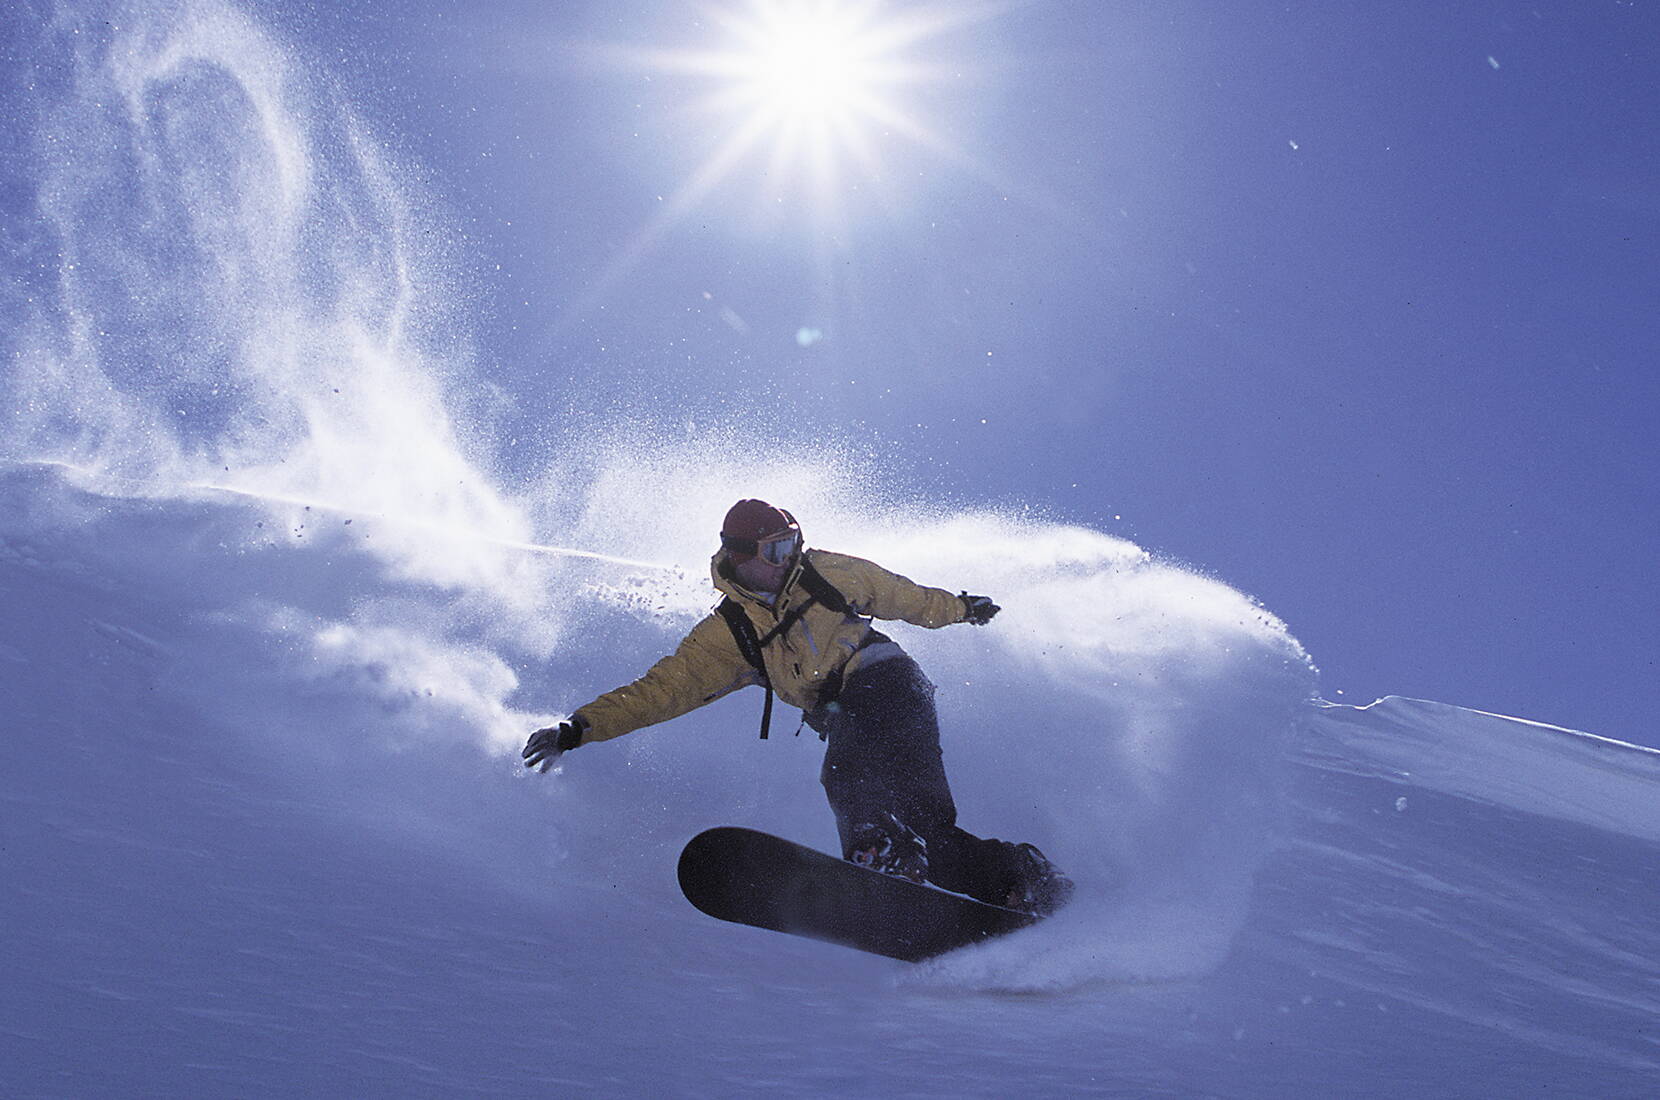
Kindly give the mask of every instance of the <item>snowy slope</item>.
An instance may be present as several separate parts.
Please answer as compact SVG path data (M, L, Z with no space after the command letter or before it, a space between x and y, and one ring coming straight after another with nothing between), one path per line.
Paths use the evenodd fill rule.
M482 647L450 642L473 666L430 666L427 688L396 663L395 632L411 655L432 653L420 589L358 551L259 543L270 516L244 502L122 500L75 489L61 471L33 466L5 474L0 583L7 609L0 649L8 764L0 792L8 993L0 1004L0 1084L7 1095L172 1094L532 1095L579 1087L605 1092L995 1094L1009 1087L1138 1095L1642 1095L1656 1068L1656 920L1646 886L1660 866L1660 754L1549 727L1399 698L1360 708L1303 705L1274 787L1240 803L1176 770L1158 782L1174 817L1193 834L1160 850L1164 873L1117 850L1128 896L1100 898L1105 862L1086 858L1066 822L1095 823L1076 789L1052 788L1052 818L994 805L991 777L1018 791L1030 766L995 737L947 744L967 821L1002 815L1077 867L1086 896L1052 925L918 969L708 920L678 899L671 870L679 842L704 825L730 819L828 840L814 785L816 740L753 741L754 699L571 757L560 774L526 779L488 735L493 668ZM319 640L370 606L402 608L400 627L333 660ZM1213 863L1248 859L1234 831L1271 821L1256 872L1238 898Z

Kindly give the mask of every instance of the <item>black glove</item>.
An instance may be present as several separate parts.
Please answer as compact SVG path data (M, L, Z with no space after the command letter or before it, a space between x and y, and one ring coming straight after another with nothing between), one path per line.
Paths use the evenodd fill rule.
M973 595L963 592L959 596L965 607L965 622L974 625L986 625L1001 609L987 596Z
M579 721L572 719L558 725L537 730L530 737L522 753L526 767L539 768L544 773L554 764L562 753L579 746L582 742L584 727Z

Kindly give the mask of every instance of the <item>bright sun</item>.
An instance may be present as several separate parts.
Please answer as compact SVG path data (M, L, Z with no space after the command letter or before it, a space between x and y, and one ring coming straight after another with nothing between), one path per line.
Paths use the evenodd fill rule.
M962 65L924 59L942 37L964 26L996 19L1011 0L910 0L902 5L876 0L712 0L695 27L707 40L698 48L604 51L630 68L695 80L683 134L706 150L699 161L567 313L574 316L600 298L713 192L748 177L742 191L760 187L751 210L765 220L784 215L811 229L821 246L836 238L872 198L891 209L899 205L899 189L913 174L902 169L906 153L919 148L960 169L983 175L985 170L920 120L910 101L918 92L962 79Z
M846 12L826 7L804 10L773 7L758 13L758 22L739 28L748 52L739 52L735 59L741 58L738 94L752 101L752 107L782 124L847 119L869 105L884 75L871 41L861 41L859 27Z
M824 225L843 213L848 192L858 181L883 179L901 141L942 151L944 143L908 109L906 93L954 74L952 69L916 57L931 40L961 24L989 17L987 4L963 0L948 5L909 4L898 10L877 0L749 0L707 10L716 38L706 49L653 52L645 61L648 67L695 76L704 84L704 94L690 104L699 121L693 132L711 134L711 150L675 198L682 209L695 203L747 161L762 160L765 185L775 203L806 206L814 221Z

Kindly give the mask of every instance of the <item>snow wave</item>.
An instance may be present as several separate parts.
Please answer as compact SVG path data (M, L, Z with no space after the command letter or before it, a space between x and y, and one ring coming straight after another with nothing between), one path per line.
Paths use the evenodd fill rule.
M834 439L791 449L708 429L670 432L625 418L515 492L490 471L491 441L470 351L452 264L425 243L448 235L359 121L256 20L222 0L132 3L61 3L31 27L39 89L27 99L36 233L10 262L47 270L13 339L4 458L55 467L105 497L172 502L220 533L218 550L188 549L188 564L146 560L144 574L165 587L190 571L193 603L215 599L220 643L191 650L192 683L240 687L197 694L204 711L253 707L274 743L307 744L332 758L346 730L376 746L450 743L506 756L530 728L641 672L711 601L704 566L718 519L735 496L765 495L794 509L814 544L871 557L922 582L992 592L1008 609L989 631L900 632L939 684L949 766L966 828L1041 844L1081 881L1075 913L1021 942L985 952L949 980L1022 986L1201 971L1219 962L1246 909L1252 870L1268 847L1290 714L1314 691L1309 661L1282 623L1227 586L1153 559L1127 541L1063 523L923 501ZM672 752L657 733L571 758L549 813L603 865L640 865L632 847L670 846L705 824L737 818L826 846L828 816L815 791L813 753L733 744L749 717L742 703L679 721ZM1191 922L1179 935L1097 931L1106 912L1137 911L1141 930ZM593 836L584 821L614 817L617 804L652 806L616 834ZM242 585L224 565L231 561L265 583ZM117 573L135 566L116 553L104 565Z

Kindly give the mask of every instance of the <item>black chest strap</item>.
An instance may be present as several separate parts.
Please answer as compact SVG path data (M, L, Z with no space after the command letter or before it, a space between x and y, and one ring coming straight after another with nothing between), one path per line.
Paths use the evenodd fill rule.
M857 614L841 592L837 589L818 571L809 554L803 555L802 568L796 581L813 599L833 612L845 615Z
M726 622L743 657L758 673L766 693L760 732L761 739L766 739L769 734L774 695L765 667L761 643L754 626L740 604L731 597L725 597L715 609Z
M730 597L724 598L715 610L726 622L743 657L757 672L766 691L760 734L761 740L769 737L774 694L764 662L764 648L796 624L812 604L818 603L830 610L845 615L856 614L845 597L819 573L808 555L804 556L797 582L809 597L795 606L763 636L758 635L754 625L738 601Z

